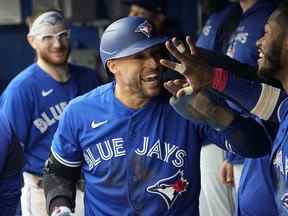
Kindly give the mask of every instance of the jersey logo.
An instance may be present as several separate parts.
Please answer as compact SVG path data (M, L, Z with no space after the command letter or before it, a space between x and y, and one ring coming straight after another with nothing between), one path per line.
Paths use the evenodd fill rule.
M202 31L203 35L208 36L209 35L212 28L212 26L208 25L204 27Z
M282 206L287 209L288 209L288 193L285 193L281 198Z
M94 122L91 123L91 127L94 129L101 126L102 125L107 123L109 121L107 120L99 122L92 121Z
M152 30L152 25L146 20L138 26L135 31L136 32L140 32L142 33L149 38L151 34Z
M42 94L43 97L45 97L52 93L52 92L55 90L51 89L47 91L42 90L41 94Z
M170 209L178 197L184 192L185 192L188 186L189 182L184 178L184 174L183 170L178 170L178 172L172 176L158 181L153 185L147 187L146 191L152 193L160 195L164 200L166 204L168 209Z

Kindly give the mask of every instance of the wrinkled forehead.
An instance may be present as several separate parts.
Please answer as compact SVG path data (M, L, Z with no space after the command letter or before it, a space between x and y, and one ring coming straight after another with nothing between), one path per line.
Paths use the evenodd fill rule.
M66 21L62 14L58 13L60 12L50 11L52 12L47 12L39 16L33 23L30 29L29 34L29 35L36 36L34 35L47 34L55 33L65 30L63 29L68 29L68 26Z

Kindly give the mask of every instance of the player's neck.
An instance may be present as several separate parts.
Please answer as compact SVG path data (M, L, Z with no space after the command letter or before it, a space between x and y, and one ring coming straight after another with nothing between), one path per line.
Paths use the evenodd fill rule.
M127 107L133 109L138 109L144 106L149 100L149 98L144 98L138 97L140 96L134 93L130 93L132 92L127 89L123 88L119 88L119 85L116 84L115 89L115 94L116 98L120 101Z
M240 5L242 9L243 14L245 12L254 5L257 1L258 0L240 0Z
M55 65L49 64L42 60L43 59L38 58L37 63L41 69L47 73L55 80L59 82L65 82L69 80L70 76L70 74L68 68L68 64L59 65Z

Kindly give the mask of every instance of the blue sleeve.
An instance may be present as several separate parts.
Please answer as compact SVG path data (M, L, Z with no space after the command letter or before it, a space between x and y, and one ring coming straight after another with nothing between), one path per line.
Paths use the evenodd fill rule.
M259 123L254 119L249 117L237 116L228 128L222 132L218 132L211 128L207 126L203 126L201 129L202 137L203 135L204 144L214 143L218 146L223 149L240 155L244 157L254 158L263 156L271 152L271 142L270 138L265 129L263 125Z
M81 166L83 159L83 154L77 139L77 121L74 121L73 116L73 115L70 104L65 109L63 113L56 132L53 139L52 144L51 151L55 158L62 164L66 166L73 167L77 167Z
M6 160L7 160L8 154L9 145L11 144L12 138L12 134L11 129L7 120L4 116L2 112L0 112L0 123L1 121L0 128L0 156L1 154L0 161L0 177L4 169Z
M234 101L241 106L246 110L258 117L264 120L272 120L276 119L275 117L279 105L284 98L286 94L278 88L268 85L264 83L255 82L245 79L237 77L231 73L229 73L228 80L227 84L223 92L226 95L233 101Z
M22 176L21 174L17 174L6 179L0 179L0 201L1 199L0 205L1 215L10 216L14 216L18 205L20 202L21 191L22 183Z
M20 141L20 142L25 143L29 136L29 131L32 124L32 121L30 113L33 113L34 110L33 105L33 101L29 95L24 91L28 90L29 91L30 89L21 88L21 86L14 86L16 87L11 87L6 89L2 95L1 98L1 108L9 121L14 132L17 136Z

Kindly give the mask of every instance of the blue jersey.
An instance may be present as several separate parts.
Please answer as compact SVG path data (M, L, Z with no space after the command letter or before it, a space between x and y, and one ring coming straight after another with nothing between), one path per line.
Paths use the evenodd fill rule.
M236 24L238 20L238 15L240 18L241 10L239 4L232 4L220 11L214 13L209 16L203 28L201 33L198 38L196 44L196 46L215 51L219 52L223 52L226 44L228 41L232 32L233 28L233 23L234 25ZM234 19L232 24L231 19ZM229 29L227 29L227 26L229 26Z
M57 82L49 75L45 72L35 63L28 67L13 79L1 96L1 107L8 119L14 132L24 147L24 151L27 162L24 170L37 175L42 175L42 169L45 161L48 157L50 150L52 138L57 128L58 122L63 110L70 100L96 87L98 83L96 72L85 68L73 65L69 65L69 71L71 75L70 79L64 83Z
M65 110L54 137L51 150L53 155L60 163L70 167L82 166L85 182L85 216L99 215L123 215L133 215L137 214L146 215L199 215L198 200L200 189L200 149L202 144L215 143L221 147L226 148L224 135L204 125L196 125L178 115L169 104L165 97L156 97L140 109L135 110L125 107L114 95L114 83L109 83L94 90L72 101Z
M24 161L20 160L23 158L23 151L21 151L20 144L13 141L13 136L14 136L8 121L4 116L3 112L0 112L0 138L1 136L0 143L0 195L0 209L1 215L10 216L14 216L17 206L20 201L22 182L21 173L21 169L24 165ZM20 159L19 163L15 162ZM17 149L17 145L19 145Z
M275 196L279 212L278 215L288 215L288 180L287 182L288 176L288 149L287 145L288 133L287 128L288 130L288 98L286 98L279 107L278 112L279 120L280 124L277 135L274 141L272 153L271 158L273 176L273 180L276 192Z
M236 30L233 34L231 38L230 37L229 47L227 51L227 55L243 63L248 64L252 66L257 66L258 53L256 45L256 41L263 36L264 27L269 17L275 8L275 1L267 0L258 0L253 6L243 13L241 17L240 22Z
M240 216L265 215L274 216L278 215L274 199L273 198L273 190L271 177L269 169L269 156L268 156L257 159L246 159L242 173L237 198L238 199L237 214ZM242 14L239 25L233 34L230 40L227 55L243 63L256 67L258 58L258 51L256 45L256 41L263 36L266 22L275 8L276 4L272 1L258 0L254 5ZM266 91L267 86L263 84L260 92L259 91L260 89L255 84L251 83L255 88L252 93L248 93L245 95L255 94L259 94L259 100L258 103L261 102L260 94L264 97L269 90ZM232 154L228 154L228 160L233 163L242 163L242 157ZM264 104L255 104L255 107L248 107L248 109L259 114L259 107L263 106ZM238 88L239 94L246 94ZM270 103L275 109L275 103Z
M241 63L248 64L255 67L257 66L258 55L258 51L256 45L256 41L263 36L264 31L264 27L269 17L275 8L275 3L270 1L262 0L258 0L254 5L242 14L239 25L233 34L230 39L229 46L226 54L232 58L241 62ZM227 158L231 163L236 164L243 162L243 158L236 155L230 154Z

